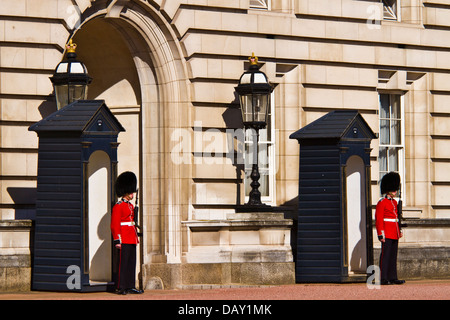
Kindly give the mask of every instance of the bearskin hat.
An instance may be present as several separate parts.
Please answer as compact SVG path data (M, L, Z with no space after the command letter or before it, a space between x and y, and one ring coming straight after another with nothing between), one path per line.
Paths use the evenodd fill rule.
M381 194L386 194L386 193L399 190L400 186L400 177L398 173L394 172L390 172L383 176L383 177L381 181Z
M136 176L133 172L127 171L122 173L118 176L115 185L116 196L121 197L126 194L133 193L137 191L137 180Z

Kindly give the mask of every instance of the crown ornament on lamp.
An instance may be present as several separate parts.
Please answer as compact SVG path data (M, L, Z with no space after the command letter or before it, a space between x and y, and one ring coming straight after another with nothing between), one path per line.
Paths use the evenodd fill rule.
M252 52L252 56L248 57L248 59L250 63L250 65L258 65L258 56L257 58L254 54L254 52Z
M66 52L69 53L75 53L76 51L77 44L73 43L72 39L70 39L68 43L65 47L66 47Z
M50 79L52 81L54 88L57 106L58 110L67 105L77 100L86 100L88 85L91 83L92 79L88 74L86 66L81 61L77 60L77 56L76 52L77 44L73 43L71 38L66 45L66 59L58 64L53 75Z

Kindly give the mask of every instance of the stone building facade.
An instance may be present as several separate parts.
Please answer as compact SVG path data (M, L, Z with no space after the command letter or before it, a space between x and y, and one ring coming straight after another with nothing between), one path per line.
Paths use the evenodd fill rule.
M27 128L56 110L50 77L64 56L65 45L71 37L77 45L77 55L85 64L93 80L88 93L88 99L103 99L127 131L120 134L118 173L130 169L138 175L144 235L140 250L141 279L144 284L158 277L167 288L209 283L290 283L295 281L290 230L298 195L298 143L288 138L291 133L335 109L357 109L378 136L371 144L372 202L374 206L380 196L378 182L383 173L392 170L401 173L404 216L411 219L402 240L406 265L416 264L411 277L426 277L426 271L442 277L442 265L448 265L450 202L450 110L450 50L450 0L397 0L391 1L359 0L113 0L0 0L0 289L27 287L20 280L30 276L30 230L35 212L38 137ZM240 76L248 68L247 58L253 52L258 56L261 67L275 88L272 94L270 125L260 143L263 152L262 183L264 202L285 209L285 215L276 214L267 218L236 213L236 206L245 203L247 180L245 163L235 160L252 146L252 140L238 136L242 126L235 88ZM417 249L428 254L415 255Z

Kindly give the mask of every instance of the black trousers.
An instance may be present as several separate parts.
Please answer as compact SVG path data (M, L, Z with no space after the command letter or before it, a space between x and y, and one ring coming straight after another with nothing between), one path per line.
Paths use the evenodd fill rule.
M398 240L390 239L386 239L384 243L382 243L381 253L380 257L381 281L388 281L397 280L397 260L398 244Z
M116 268L114 268L115 272L114 277L115 284L117 289L124 290L128 289L135 288L136 266L136 244L122 244L120 249L115 249L117 258L115 259L116 263Z

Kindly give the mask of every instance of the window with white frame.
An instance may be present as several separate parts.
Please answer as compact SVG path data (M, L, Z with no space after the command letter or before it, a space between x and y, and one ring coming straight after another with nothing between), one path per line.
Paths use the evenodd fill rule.
M398 94L379 94L380 102L379 119L380 123L379 146L379 180L387 173L391 171L399 173L403 182L404 162L404 135L403 96Z
M250 0L249 3L249 7L253 9L261 9L270 10L270 0Z
M399 21L400 5L400 0L382 0L383 6L383 19L386 20L390 20Z
M275 128L273 109L271 104L268 115L268 122L266 128L259 130L258 155L258 164L260 176L259 182L260 184L259 190L261 194L261 201L264 203L275 203ZM250 184L252 181L250 177L253 163L255 149L254 142L256 139L254 129L245 129L245 150L244 154L245 172L245 177L244 179L246 203L248 199L251 188Z

